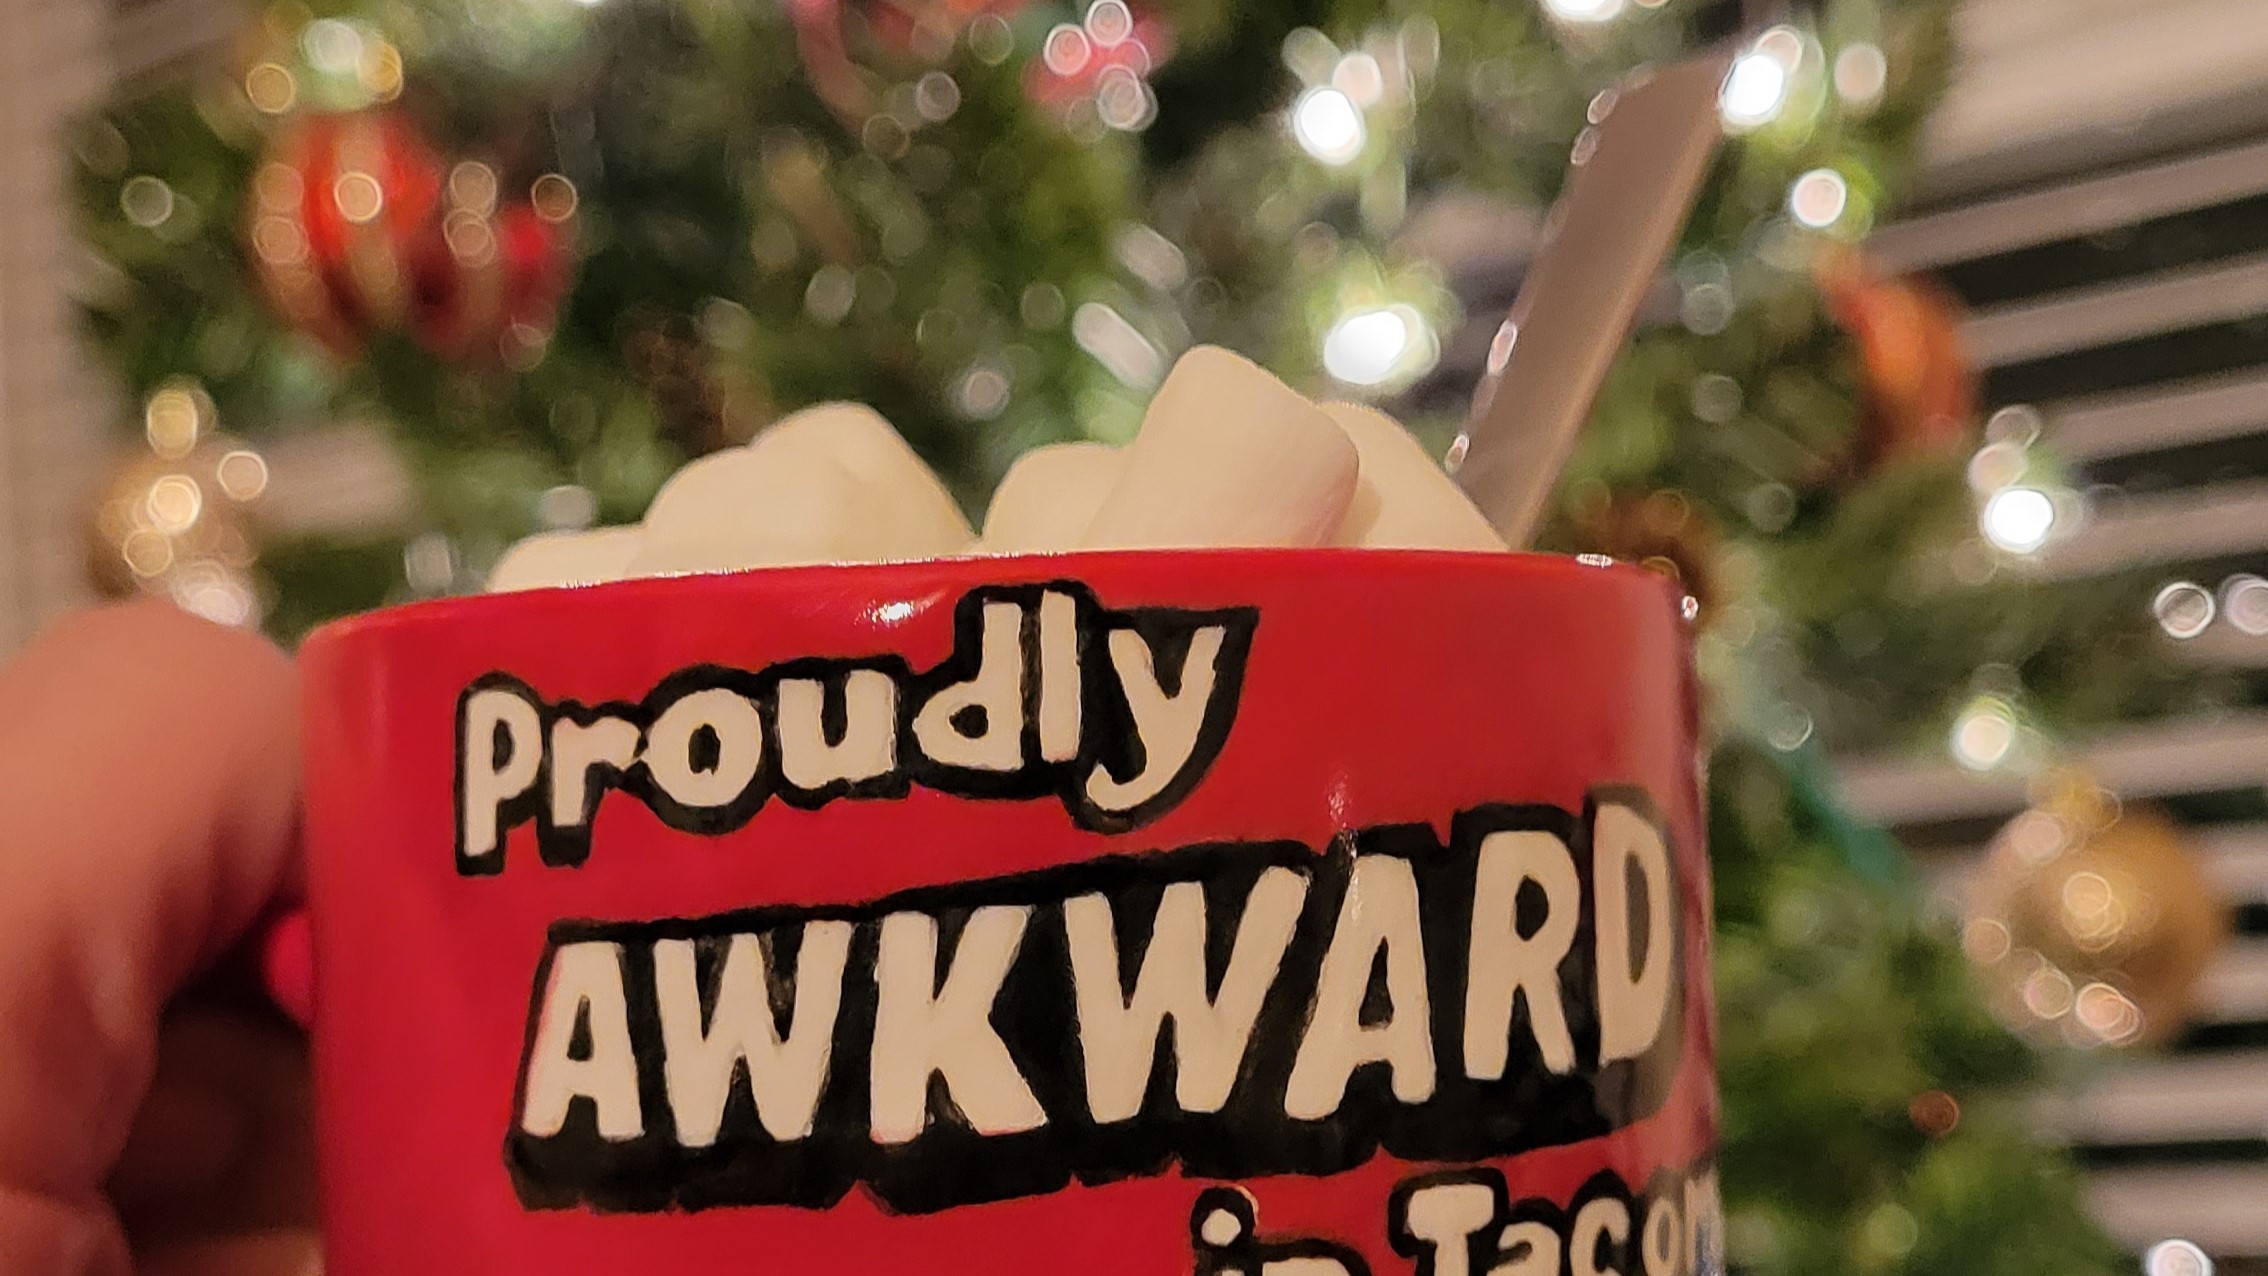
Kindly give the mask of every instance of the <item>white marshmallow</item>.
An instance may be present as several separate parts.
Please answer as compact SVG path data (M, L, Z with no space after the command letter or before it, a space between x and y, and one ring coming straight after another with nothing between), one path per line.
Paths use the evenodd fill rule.
M758 567L806 565L857 559L864 486L841 464L828 455L804 456L787 465L743 447L705 456L680 469L656 496L645 519L645 546L629 567L631 575L642 576L732 571Z
M796 412L768 428L750 444L750 450L770 464L793 467L803 464L805 457L827 455L847 469L866 489L862 514L873 526L861 539L875 548L869 556L886 560L944 557L966 552L976 537L956 502L937 477L886 419L863 404L831 403Z
M1358 483L1359 456L1344 432L1315 405L1249 361L1217 347L1199 347L1183 355L1153 401L1137 439L1126 449L1124 471L1087 531L1082 544L1091 548L1314 546L1329 543L1344 519Z
M631 567L637 575L676 574L838 562L895 561L949 556L966 551L974 535L942 484L883 419L865 407L833 403L793 415L772 426L748 446L703 457L683 468L658 493L646 517L646 547Z
M1118 449L1097 442L1076 442L1044 446L1025 453L1009 469L996 490L984 526L981 549L992 554L1063 552L1079 547L1098 510L1123 471L1125 458Z
M631 527L542 534L529 537L512 546L493 568L486 583L489 592L500 593L608 582L623 578L642 545L641 529Z
M1508 547L1441 465L1402 425L1386 414L1360 404L1332 403L1321 408L1346 434L1360 454L1360 482L1354 501L1337 533L1335 544L1370 548L1420 548L1503 552Z

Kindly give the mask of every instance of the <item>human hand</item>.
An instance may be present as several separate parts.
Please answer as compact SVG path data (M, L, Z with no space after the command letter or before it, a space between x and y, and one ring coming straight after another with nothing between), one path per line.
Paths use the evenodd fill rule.
M258 637L210 625L160 603L135 603L70 617L0 670L0 922L0 1276L300 1276L318 1271L304 1042L258 1000L234 955L258 920L297 889L295 687L288 658Z

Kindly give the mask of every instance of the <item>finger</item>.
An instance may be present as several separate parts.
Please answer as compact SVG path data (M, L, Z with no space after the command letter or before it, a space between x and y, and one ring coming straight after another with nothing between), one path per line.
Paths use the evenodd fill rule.
M0 1184L0 1272L12 1276L130 1276L131 1266L126 1245L99 1199L68 1201Z
M316 1203L312 1189L314 1160L305 1042L271 1010L220 1001L201 986L169 1010L159 1039L156 1073L109 1184L109 1195L135 1247L144 1248L174 1239L314 1223Z
M312 1230L291 1230L234 1237L163 1248L144 1254L139 1271L142 1276L319 1276L322 1270L319 1241Z
M141 603L86 613L62 622L0 671L0 792L8 812L8 835L0 846L0 1183L15 1190L0 1200L0 1236L13 1226L5 1201L36 1198L76 1204L94 1199L119 1153L151 1070L159 1013L170 994L243 935L285 879L296 804L293 676L283 654L252 635L213 626L162 604Z

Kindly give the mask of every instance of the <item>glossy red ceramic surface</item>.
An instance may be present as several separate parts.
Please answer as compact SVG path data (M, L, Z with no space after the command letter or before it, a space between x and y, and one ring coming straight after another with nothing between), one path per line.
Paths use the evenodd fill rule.
M1700 1188L1715 1142L1708 894L1689 639L1674 593L1648 573L1542 557L1331 551L1106 554L767 571L461 600L384 612L327 628L303 657L324 1189L333 1276L562 1276L624 1272L953 1273L1413 1272L1522 1271L1661 1275L1709 1270ZM1201 878L1216 931L1268 867L1299 877L1306 902L1223 1106L1176 1106L1174 1050L1162 1042L1137 1112L1099 1115L1085 1043L1067 965L1068 897L1107 898L1123 944L1144 940L1166 884ZM704 1138L670 1087L653 991L673 943L711 1000L730 936L796 929L808 972L822 922L848 939L821 1099L776 1131L757 1121L744 1064ZM1474 839L1494 828L1558 836L1582 877L1584 908L1563 974L1575 1065L1550 1069L1522 1001L1502 1079L1474 1078L1465 1037ZM1022 608L1020 752L995 778L920 761L924 740L988 729L968 714L924 737L900 720L891 772L829 789L780 762L782 679L819 683L830 737L843 735L849 670L888 674L899 711L979 670L985 605ZM1677 960L1666 1022L1637 1056L1602 1067L1588 847L1603 802L1652 822L1674 866L1672 948L1634 941ZM1021 920L1011 971L985 999L1006 1060L929 1075L912 1119L885 1116L884 1073L915 1038L875 1025L877 990L875 946L929 928L945 986L983 908ZM1341 946L1371 974L1338 1046L1410 1017L1401 1059L1359 1063L1318 1117L1315 1073L1333 1081L1316 963ZM512 722L594 721L612 713L641 751L632 767L583 771L551 755L522 792ZM1050 747L1039 719L1042 607L1078 619L1079 731ZM1423 924L1396 931L1389 894L1370 906L1392 953L1350 936L1349 868L1374 852L1397 859L1374 876L1419 882ZM732 727L662 719L690 688L751 713L765 755L739 799L701 810L700 799L738 765ZM1199 655L1213 662L1203 739L1115 741L1190 679ZM627 1009L565 995L563 952L578 944L626 987ZM629 1024L637 1094L570 1097ZM1486 1187L1501 1203L1484 1228L1414 1214L1479 1206L1412 1195L1435 1185ZM562 836L550 802L564 770L580 770L596 815ZM1567 1247L1549 1266L1517 1233L1541 1220ZM775 946L771 1027L793 1024ZM1142 764L1187 766L1141 802ZM1224 979L1225 932L1208 955L1207 991ZM1393 978L1403 958L1422 959L1423 982ZM1146 692L1118 679L1129 668L1157 675ZM690 1030L722 1021L706 1000Z

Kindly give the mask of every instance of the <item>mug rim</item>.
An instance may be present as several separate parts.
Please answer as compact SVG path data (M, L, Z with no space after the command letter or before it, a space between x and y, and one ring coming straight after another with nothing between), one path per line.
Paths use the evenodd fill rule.
M857 593L860 580L918 569L967 569L980 565L1003 565L1003 575L1030 576L1035 564L1061 565L1064 577L1079 577L1092 567L1120 565L1130 560L1171 560L1235 570L1289 569L1401 564L1427 571L1521 580L1584 580L1652 583L1676 595L1683 592L1673 580L1633 563L1599 555L1540 552L1322 546L1318 547L1184 547L1086 550L1008 554L969 554L928 558L757 567L731 571L690 572L501 592L484 592L401 603L328 621L308 633L302 647L328 647L405 629L479 620L532 607L556 606L563 595L594 597L644 592L657 603L691 593L758 582L803 583L814 591Z

